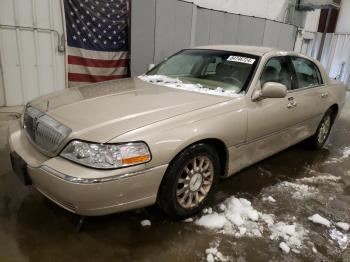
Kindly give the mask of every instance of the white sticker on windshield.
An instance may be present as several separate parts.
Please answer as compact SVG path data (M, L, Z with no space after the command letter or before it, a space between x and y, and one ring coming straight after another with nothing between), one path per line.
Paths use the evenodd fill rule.
M240 63L253 64L255 61L255 59L250 58L246 57L236 56L229 56L227 59L227 61L239 62Z

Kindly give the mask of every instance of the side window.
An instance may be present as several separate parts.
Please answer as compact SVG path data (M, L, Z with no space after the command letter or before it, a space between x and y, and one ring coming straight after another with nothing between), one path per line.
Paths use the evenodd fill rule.
M265 84L267 82L277 82L286 85L288 90L292 90L292 83L290 71L288 65L288 64L284 58L285 57L275 57L271 59L266 63L265 67L261 76L261 85Z
M320 73L318 69L314 63L306 59L297 57L292 57L292 63L294 67L296 73L298 84L298 88L304 88L318 86L322 84L322 81Z

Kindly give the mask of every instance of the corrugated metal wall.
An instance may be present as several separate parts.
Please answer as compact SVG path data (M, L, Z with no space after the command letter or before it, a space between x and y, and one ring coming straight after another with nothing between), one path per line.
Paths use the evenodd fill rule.
M334 34L331 41L329 54L333 57L330 58L328 67L330 70L330 75L335 77L340 80L350 88L350 34Z
M339 80L343 82L350 90L350 34L341 34L327 33L325 39L324 46L321 58L321 62L329 74L330 78ZM322 33L315 32L310 39L304 39L300 49L296 50L297 51L313 57L313 58L317 58L318 52L320 48Z
M0 0L0 94L0 105L20 105L40 95L64 88L66 84L64 42L62 42L63 27L61 1L59 0Z
M132 75L138 75L144 73L147 67L151 63L158 63L175 52L188 47L196 45L221 44L232 44L255 45L276 47L288 50L293 50L297 28L294 26L270 20L254 17L232 14L198 7L194 4L178 0L133 0L131 10L131 71Z

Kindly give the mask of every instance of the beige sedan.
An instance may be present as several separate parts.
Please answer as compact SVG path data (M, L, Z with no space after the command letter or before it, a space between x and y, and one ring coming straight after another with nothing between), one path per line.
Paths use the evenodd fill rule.
M34 100L27 104L21 124L12 129L9 139L13 169L20 179L27 185L31 184L44 195L65 209L81 215L101 215L148 206L157 203L166 214L174 218L185 218L200 211L214 192L220 177L227 177L250 165L304 140L307 145L316 149L322 147L327 139L333 124L342 109L345 99L345 87L339 82L330 80L319 62L294 52L286 52L264 47L229 46L206 46L184 50L170 57L152 69L145 75L139 77L67 89Z

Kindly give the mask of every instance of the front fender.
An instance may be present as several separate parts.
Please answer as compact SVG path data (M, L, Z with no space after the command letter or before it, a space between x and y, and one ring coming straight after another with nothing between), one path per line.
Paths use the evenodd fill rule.
M227 148L245 141L247 130L247 110L237 108L232 110L222 111L211 110L199 113L194 112L179 116L138 129L125 134L118 137L108 142L121 142L141 140L146 142L149 146L152 154L152 161L147 164L149 167L161 165L169 163L176 155L190 145L199 141L207 139L217 139L223 142Z

